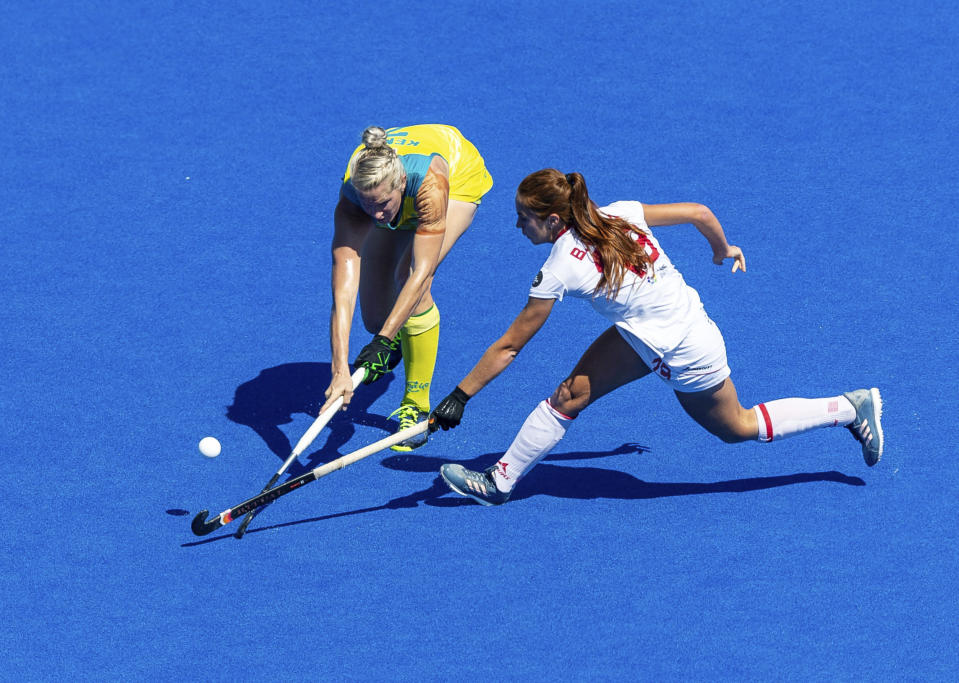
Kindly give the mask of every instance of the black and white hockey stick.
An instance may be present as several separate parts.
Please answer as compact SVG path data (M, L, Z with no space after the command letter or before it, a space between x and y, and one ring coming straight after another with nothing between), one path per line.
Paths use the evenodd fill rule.
M238 517L265 505L288 493L320 478L418 434L424 433L428 429L429 421L424 421L400 431L305 473L222 512L208 521L209 510L200 511L193 520L191 527L194 534L198 536L204 536L233 521Z
M315 439L321 431L343 405L343 397L339 398L317 417L310 427L297 443L286 460L261 492L266 492L270 490L287 469L297 458ZM248 526L255 515L255 511L250 511L246 516L235 533L236 538L242 538ZM351 376L354 391L366 376L366 368L359 368Z

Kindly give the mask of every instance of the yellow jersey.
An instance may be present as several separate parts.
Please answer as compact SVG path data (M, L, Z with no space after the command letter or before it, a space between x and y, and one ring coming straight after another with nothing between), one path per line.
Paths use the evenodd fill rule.
M416 195L434 157L439 156L445 160L449 167L449 199L479 204L482 198L492 187L493 181L485 166L483 159L473 144L454 127L440 124L422 124L386 129L387 144L396 151L406 172L407 179L400 210L391 225L376 223L377 227L401 230L410 230L418 227L419 217L415 208ZM360 205L355 189L349 181L353 159L365 147L361 144L353 152L344 175L341 193L345 198L358 206Z

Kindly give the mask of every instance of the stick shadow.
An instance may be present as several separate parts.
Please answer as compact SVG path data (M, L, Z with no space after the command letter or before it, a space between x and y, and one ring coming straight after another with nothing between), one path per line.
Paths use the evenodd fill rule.
M649 453L650 448L634 443L626 443L610 451L558 453L549 455L526 476L510 500L510 504L540 495L571 499L590 500L602 498L624 500L644 500L667 497L724 493L744 493L792 485L816 483L836 483L851 486L866 486L864 480L834 470L708 482L648 482L621 471L587 466L556 465L551 462L590 460L616 455ZM391 500L381 505L248 529L248 534L380 511L417 507L421 503L433 507L451 508L466 505L477 505L474 501L451 492L438 474L427 488ZM380 462L384 467L398 471L417 473L438 472L439 467L450 459L409 454L388 456ZM504 453L492 452L456 462L470 469L481 470L497 460ZM184 547L200 545L233 536L226 534L201 541L183 544Z
M290 455L294 444L279 426L292 422L294 413L303 413L315 419L324 401L324 393L331 379L331 363L304 362L284 364L263 370L254 378L237 387L232 404L226 408L226 417L235 423L250 427L282 462ZM372 385L362 386L355 392L348 412L335 415L317 441L323 443L317 448L316 443L286 470L291 477L304 473L326 462L322 453L329 452L333 458L355 433L355 425L373 426L389 432L391 424L387 417L369 412L371 405L387 391L394 378L392 372Z

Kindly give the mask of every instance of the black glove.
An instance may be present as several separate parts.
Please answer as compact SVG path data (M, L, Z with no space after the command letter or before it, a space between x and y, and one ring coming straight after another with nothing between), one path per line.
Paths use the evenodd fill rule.
M364 367L367 371L363 384L370 384L394 368L402 356L398 339L392 340L382 335L375 335L372 341L361 350L352 364L356 367Z
M460 423L466 404L471 397L464 392L457 386L448 396L443 399L432 413L429 422L429 431L434 432L441 427L444 431L457 426Z

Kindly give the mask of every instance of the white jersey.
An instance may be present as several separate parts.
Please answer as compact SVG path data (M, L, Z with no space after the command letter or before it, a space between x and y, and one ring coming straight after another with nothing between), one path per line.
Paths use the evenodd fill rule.
M681 343L694 323L706 316L698 293L686 284L681 274L673 265L646 224L642 203L635 201L620 201L599 209L602 213L624 219L640 231L634 237L644 244L651 261L652 271L640 274L627 271L616 297L607 300L605 289L593 294L600 278L601 267L591 248L585 245L573 230L567 230L554 241L549 257L537 275L529 292L530 297L561 300L567 295L590 300L592 307L617 326L631 333L661 356L668 354Z

